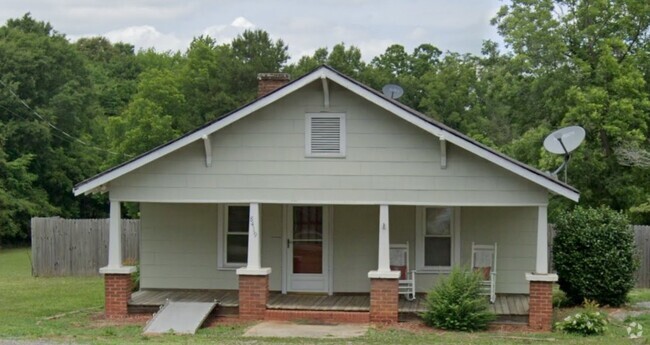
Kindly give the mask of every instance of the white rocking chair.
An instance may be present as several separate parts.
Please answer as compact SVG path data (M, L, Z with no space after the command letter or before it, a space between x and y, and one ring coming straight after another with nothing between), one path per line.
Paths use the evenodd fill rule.
M415 271L409 271L409 246L408 242L405 244L394 244L390 245L390 266L391 270L400 271L399 286L398 291L399 295L403 295L407 300L412 301L416 299L415 286Z
M490 303L495 303L496 299L497 260L497 244L489 245L478 245L473 242L472 247L471 266L473 270L480 273L483 280L481 281L482 293L489 296Z

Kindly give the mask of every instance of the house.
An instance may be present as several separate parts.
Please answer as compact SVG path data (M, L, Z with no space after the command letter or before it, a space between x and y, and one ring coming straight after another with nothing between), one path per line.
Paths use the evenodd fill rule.
M578 202L579 191L535 169L491 149L450 128L403 105L324 65L289 83L287 74L260 74L260 91L269 93L244 106L185 135L75 185L74 194L108 192L110 201L110 229L109 264L99 271L105 275L107 317L125 316L130 296L128 279L135 268L122 266L120 255L120 202L140 202L142 230L140 268L141 289L188 289L237 291L240 318L261 319L279 315L268 310L269 295L302 292L333 296L349 293L369 295L369 307L355 316L374 322L395 322L398 315L398 271L390 270L390 244L408 244L410 267L416 269L416 291L426 292L455 265L469 265L472 243L499 243L497 293L529 295L529 325L534 328L551 329L551 285L558 277L547 270L547 205L550 192ZM327 317L346 319L350 312L330 312Z

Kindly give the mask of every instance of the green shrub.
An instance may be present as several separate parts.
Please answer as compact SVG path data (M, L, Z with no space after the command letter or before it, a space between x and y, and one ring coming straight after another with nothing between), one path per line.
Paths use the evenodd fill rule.
M126 266L134 266L136 267L136 271L131 275L132 287L132 292L138 291L140 286L140 268L139 263L137 260L133 259L127 259L123 261L123 265Z
M634 237L627 218L622 214L607 208L603 207L597 209L577 207L574 211L560 213L556 220L556 234L553 245L553 259L555 268L559 276L559 284L570 302L575 305L579 304L586 299L593 300L602 305L618 306L625 303L627 294L634 287L634 273L638 266Z
M552 303L553 307L558 308L560 308L566 306L570 304L567 299L566 294L562 290L556 289L554 288L552 296Z
M603 334L607 328L607 320L606 315L598 310L598 304L594 302L586 300L584 304L585 310L566 317L563 321L556 323L556 329L569 333L580 334L586 336Z
M489 311L489 305L487 297L480 294L480 275L467 269L454 268L448 276L443 278L429 293L427 297L427 311L421 315L425 322L430 326L451 330L467 331L482 330L487 328L489 322L495 319L495 315Z

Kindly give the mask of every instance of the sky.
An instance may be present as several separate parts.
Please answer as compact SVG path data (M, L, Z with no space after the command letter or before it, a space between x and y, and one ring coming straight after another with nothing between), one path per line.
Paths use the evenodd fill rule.
M444 51L479 54L483 40L490 39L503 44L490 20L505 3L501 0L326 0L319 1L301 0L45 0L0 0L0 22L5 23L7 19L20 17L29 11L34 19L50 22L56 31L64 34L73 41L81 37L103 35L113 42L121 41L134 44L136 49L154 47L157 51L176 50L185 51L193 37L208 34L220 43L227 43L246 29L261 29L267 31L273 39L281 39L288 45L291 61L297 61L300 56L312 54L318 48L331 47L341 42L359 47L366 62L382 53L392 44L401 44L410 52L421 43L430 43Z

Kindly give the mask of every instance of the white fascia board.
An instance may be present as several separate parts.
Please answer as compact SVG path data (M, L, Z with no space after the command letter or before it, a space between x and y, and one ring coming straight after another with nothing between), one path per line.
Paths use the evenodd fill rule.
M444 138L451 143L504 168L555 193L556 193L576 202L579 200L579 193L574 191L526 169L496 154L432 124L412 114L400 107L370 92L357 84L352 82L329 70L325 70L324 72L328 78L353 92L374 104L398 116L404 120L440 138L444 133Z
M227 126L266 106L291 93L320 78L321 74L316 70L310 74L263 98L258 100L218 121L217 121L174 142L149 153L114 170L80 185L73 189L74 195L77 196L91 191L109 182L149 163L215 132L222 128Z

